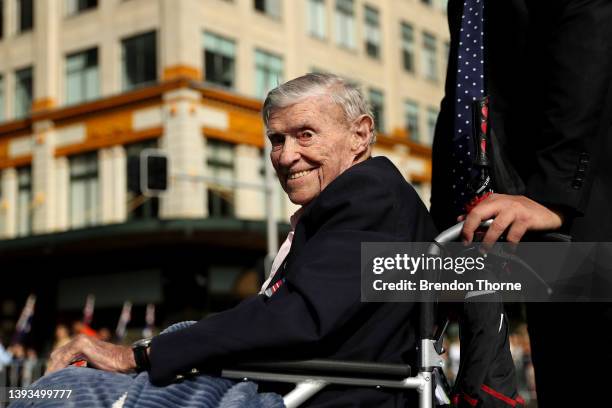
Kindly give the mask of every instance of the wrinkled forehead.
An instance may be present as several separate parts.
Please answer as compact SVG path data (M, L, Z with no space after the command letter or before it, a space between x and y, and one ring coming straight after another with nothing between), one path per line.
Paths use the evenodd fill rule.
M290 105L273 109L270 113L268 121L268 129L271 131L280 131L297 126L309 126L314 127L327 126L346 127L347 123L343 109L327 93L322 95L310 96L301 99Z

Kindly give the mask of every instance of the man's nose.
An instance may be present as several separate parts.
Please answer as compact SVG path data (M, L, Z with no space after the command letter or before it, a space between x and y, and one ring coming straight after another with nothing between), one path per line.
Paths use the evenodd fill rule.
M289 167L300 159L300 154L299 147L295 139L291 137L286 137L282 147L279 160L279 164L284 167Z

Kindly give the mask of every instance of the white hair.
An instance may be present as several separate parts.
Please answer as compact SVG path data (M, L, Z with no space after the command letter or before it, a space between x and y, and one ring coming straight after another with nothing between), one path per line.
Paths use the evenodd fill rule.
M369 116L373 122L370 131L370 144L374 144L376 140L374 128L374 116L369 106L358 87L338 75L319 73L310 73L284 83L271 90L266 97L263 107L262 114L266 128L272 111L293 105L306 98L316 96L329 95L333 102L342 108L347 122L350 123L363 115Z

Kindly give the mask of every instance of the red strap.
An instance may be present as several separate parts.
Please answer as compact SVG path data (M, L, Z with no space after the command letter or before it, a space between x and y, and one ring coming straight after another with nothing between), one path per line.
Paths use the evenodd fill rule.
M479 196L473 198L470 202L466 204L466 212L468 213L481 202L488 198L492 193L493 192L489 191Z
M478 405L478 400L469 396L469 395L464 392L460 394L456 394L452 397L452 401L453 405L458 406L461 398L467 402L470 406L475 407Z
M471 397L465 393L463 393L462 396L465 401L472 406L475 407L478 405L478 400L474 398Z
M516 407L518 405L524 405L524 400L519 396L516 400L509 397L491 388L484 384L482 384L481 387L482 390L492 396L504 402L512 407Z

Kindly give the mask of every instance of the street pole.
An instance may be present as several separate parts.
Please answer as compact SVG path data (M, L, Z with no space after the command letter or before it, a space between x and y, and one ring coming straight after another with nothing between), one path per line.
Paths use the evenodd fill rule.
M278 233L274 188L276 184L274 178L274 170L270 159L271 145L264 131L264 158L265 190L265 202L267 222L267 254L265 260L265 277L268 278L271 270L272 263L278 251Z
M264 191L265 197L266 224L267 246L267 251L264 263L266 280L270 273L273 261L276 256L279 247L278 240L278 220L277 209L278 201L275 193L276 179L274 170L270 158L271 144L264 132L264 183L253 183L234 180L228 180L218 179L214 177L188 174L174 174L170 177L175 180L189 180L215 184L235 188L243 188Z

